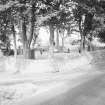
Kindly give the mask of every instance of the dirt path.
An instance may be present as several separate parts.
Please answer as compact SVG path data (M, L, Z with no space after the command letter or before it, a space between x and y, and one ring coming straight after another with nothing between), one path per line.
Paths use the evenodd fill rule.
M100 87L101 90L100 84L98 85L97 82L98 81L100 81L100 77L101 79L103 75L99 76L100 74L98 76L96 75L90 75L89 77L89 75L76 79L73 81L68 80L62 81L60 84L58 81L58 85L56 85L40 94L32 96L28 98L23 100L16 104L17 105L91 105L89 104L83 104L83 97L87 97L88 92L88 90L89 92L92 87L92 89L93 90L95 85L97 85ZM94 95L97 90L96 88L96 91L94 91L93 92ZM90 98L91 94L90 95L88 98L89 101ZM96 83L93 82L96 81ZM85 99L84 103L86 101ZM91 92L89 93L92 93L92 91ZM94 103L93 105L95 105ZM98 93L97 94L98 96Z

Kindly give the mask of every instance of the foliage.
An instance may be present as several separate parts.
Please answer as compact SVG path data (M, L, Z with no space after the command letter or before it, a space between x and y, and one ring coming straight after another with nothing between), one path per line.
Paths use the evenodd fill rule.
M25 50L24 51L28 50L26 49L30 50L30 46L32 42L33 38L35 41L37 37L36 30L41 26L50 26L54 29L50 31L54 31L57 27L60 30L67 30L69 35L75 31L79 31L82 35L86 36L91 33L99 32L100 30L104 28L105 7L105 1L101 0L14 0L0 0L0 39L4 42L6 42L10 34L16 34L15 31L16 33L15 27L18 27L19 32L20 31L22 38L23 45ZM83 16L85 16L84 22L83 20ZM98 20L96 19L99 18Z
M105 42L105 30L101 30L98 35L99 38L101 42Z

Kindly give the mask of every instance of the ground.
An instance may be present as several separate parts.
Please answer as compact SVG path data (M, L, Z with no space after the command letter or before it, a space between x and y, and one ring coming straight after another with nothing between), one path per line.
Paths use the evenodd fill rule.
M104 105L104 100L103 100L105 96L104 93L104 86L105 88L104 77L104 63L99 63L101 62L99 61L104 62L104 49L103 51L99 52L101 51L94 52L90 54L89 53L85 53L85 57L84 55L80 56L80 55L69 58L71 57L70 55L66 56L64 54L60 56L56 56L53 58L55 59L42 61L45 65L39 65L38 64L40 64L40 59L39 62L32 62L31 66L36 63L38 65L38 66L33 65L38 69L39 66L42 71L40 72L44 71L42 73L33 71L32 70L30 74L27 69L26 73L23 69L24 72L21 72L21 70L17 73L14 72L14 69L11 73L9 70L2 71L1 69L0 80L0 105L98 105L98 103L100 103L99 105ZM44 68L44 66L48 69L43 71ZM53 64L48 67L46 67L50 64ZM49 72L48 72L49 69L53 69ZM59 70L59 72L58 73L55 69ZM100 68L102 69L100 71L99 67ZM72 60L67 59L70 58ZM25 64L29 64L29 60L28 63ZM14 65L10 65L13 66L14 68Z
M48 94L46 94L46 97L48 97L48 101L46 98L44 101L41 102L40 100L39 103L37 103L39 104L35 103L33 104L34 103L32 102L36 102L38 101L32 101L32 100L30 101L32 104L29 105L35 105L37 104L38 105L105 105L105 100L104 102L105 96L105 74L101 75L95 76L95 78L91 78L90 80L86 81L83 83L79 85L78 85L72 89L71 88L70 81L68 82L69 86L68 84L69 89L68 90L67 88L65 92L58 95L54 95L56 96L50 99L49 98L50 95ZM28 105L28 104L25 103L24 105ZM36 98L34 97L32 98L30 99L32 99ZM39 99L42 100L44 99L42 98ZM65 88L64 86L63 89L65 89ZM38 99L37 97L36 99ZM28 102L27 100L26 102Z

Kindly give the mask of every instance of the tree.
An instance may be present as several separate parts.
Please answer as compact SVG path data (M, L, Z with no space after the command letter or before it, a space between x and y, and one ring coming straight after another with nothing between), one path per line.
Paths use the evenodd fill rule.
M57 37L56 42L57 43L56 46L58 50L59 48L59 30L63 29L64 27L66 31L67 30L70 31L74 28L73 27L72 25L76 22L74 22L72 14L73 14L72 12L72 8L71 10L70 8L75 5L71 2L68 4L67 5L68 1L67 0L63 1L61 0L57 0L59 1L54 2L54 0L50 2L49 2L47 1L47 2L45 3L49 5L49 3L50 3L50 7L51 7L50 12L54 13L52 12L56 11L57 14L53 15L50 15L52 16L43 23L46 25L50 25L48 26L52 28L48 28L50 29L50 47L51 45L53 49L53 43L55 43L54 40L54 31L56 28L56 34L57 36L56 39Z
M10 36L6 35L10 33L9 22L8 17L7 19L8 14L7 16L7 11L2 11L4 12L0 12L1 16L0 14L0 39L4 44L6 47L7 51L9 51L10 47L10 42L9 37Z
M25 6L23 10L21 9L20 13L22 22L22 30L23 36L24 54L26 57L24 58L31 58L28 56L31 56L30 51L30 46L33 38L33 34L35 35L37 34L34 34L35 29L34 31L34 29L38 26L40 26L44 24L45 25L46 23L49 27L50 33L51 34L50 37L51 35L50 40L50 46L53 47L54 41L54 29L55 17L54 17L56 13L55 13L53 9L51 9L53 6L52 2L40 0L41 1L37 1L31 0L33 1L28 1L29 6L28 7L30 8L27 8L26 2L23 3ZM30 30L29 32L31 33L27 35L27 28L31 29ZM55 5L54 7L56 7Z
M49 37L50 46L50 50L49 50L52 57L54 48L55 44L54 37L54 32L56 28L58 29L58 27L56 27L57 25L56 24L58 23L57 14L58 14L60 10L59 11L60 4L63 2L61 0L57 1L55 0L51 0L53 1L45 0L47 1L42 1L46 6L46 8L42 9L41 8L41 13L46 17L48 18L45 20L44 19L43 25L45 26L49 26L50 38ZM58 36L58 32L57 30L57 34Z
M95 15L96 17L96 15L101 17L104 17L104 15L102 16L102 13L103 15L105 10L103 9L105 8L104 4L105 2L102 0L71 0L76 3L74 10L74 16L78 24L80 32L81 38L81 52L84 48L85 50L85 42L86 44L85 40L87 35L93 36L91 35L92 31L94 31L92 27L93 27L93 19ZM84 22L81 21L84 20Z
M35 3L33 0L29 0L23 1L25 0L18 1L20 0L13 1L11 2L10 0L6 1L3 1L1 0L1 9L0 11L4 14L5 12L5 16L3 16L1 17L5 19L1 19L5 21L3 22L6 22L6 26L3 28L7 28L7 27L9 23L9 28L10 28L13 34L15 49L15 55L17 54L16 41L16 37L15 26L19 24L17 23L16 25L16 20L17 22L20 21L22 23L20 27L22 27L23 32L22 34L23 38L22 36L23 40L23 47L24 57L26 58L30 58L31 54L30 56L30 46L33 36L34 30L35 18L36 18L35 16L37 1ZM28 25L30 25L30 35L27 35L27 30L26 30Z
M11 15L10 13L7 17L6 15L7 19L8 17L10 18L9 23L11 24L11 31L13 32L14 40L15 47L16 45L15 27L15 21L10 21L11 20L13 19L14 20L20 21L20 26L22 30L21 32L22 32L23 48L23 53L25 58L30 58L31 56L31 50L30 46L34 35L36 35L34 31L35 31L34 29L40 24L39 19L38 21L37 17L42 16L43 18L42 22L44 20L44 16L47 14L48 15L50 11L54 11L52 10L54 9L48 11L49 7L51 8L49 9L53 8L49 6L53 6L53 3L56 1L51 2L42 0L37 1L37 0L36 1L32 0L24 0L18 1L20 0L12 1L12 2L9 0L4 2L0 5L2 9L0 10L1 12L5 12L9 10L10 10ZM50 33L52 34L50 39L51 43L51 45L53 45L52 42L53 44L52 40L54 35L53 33L54 29L53 30L54 26L52 24L48 25L50 26ZM45 17L45 21L46 20L51 19L49 18L53 16L47 16ZM46 9L46 7L44 5L48 6L46 14L44 12L42 11ZM13 14L14 10L17 13ZM15 18L13 17L18 16L18 17ZM16 51L16 46L15 48L15 53ZM12 7L13 11L11 9ZM55 14L54 12L54 14L53 17ZM56 7L55 5L54 7ZM53 23L52 21L51 23ZM1 1L2 3L2 0ZM53 21L53 18L52 19ZM47 17L47 19L46 18Z

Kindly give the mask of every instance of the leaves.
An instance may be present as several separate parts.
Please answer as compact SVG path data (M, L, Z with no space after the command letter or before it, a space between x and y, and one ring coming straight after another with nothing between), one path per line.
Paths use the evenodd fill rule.
M5 11L13 6L18 4L18 2L16 1L9 1L9 2L3 5L0 4L0 11Z

